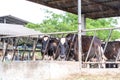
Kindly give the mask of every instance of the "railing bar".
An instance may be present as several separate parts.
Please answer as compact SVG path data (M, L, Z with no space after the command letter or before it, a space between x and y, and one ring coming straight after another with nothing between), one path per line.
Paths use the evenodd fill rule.
M65 32L58 32L46 33L33 34L20 35L15 35L5 36L1 36L0 38L4 38L13 37L21 37L30 36L33 37L31 36L35 37L35 35L45 35L56 34L60 34L65 33L63 34L72 33L77 33L79 31L67 31ZM82 30L82 32L97 31L100 30L107 30L120 29L120 27L116 27L112 28L103 28L91 29Z
M84 64L93 64L98 63L102 64L111 63L115 63L120 64L120 62L81 62Z
M88 52L87 56L85 60L86 63L88 58L88 57L90 53L93 43L94 39L95 39L96 31L94 31L94 35L91 42Z
M34 34L19 35L15 35L5 36L1 36L0 38L4 38L13 37L25 37L29 36L34 37L38 35L45 35L58 34L62 34L73 33L77 33L79 31L67 31L65 32L59 32L47 33Z
M116 29L120 29L120 27L116 27L112 28L103 28L91 29L82 30L82 32L95 31L97 31L100 30L98 31L103 30L111 30Z
M108 38L105 44L105 46L103 50L103 54L104 54L108 44L110 38L113 30L110 30L110 32L108 36Z

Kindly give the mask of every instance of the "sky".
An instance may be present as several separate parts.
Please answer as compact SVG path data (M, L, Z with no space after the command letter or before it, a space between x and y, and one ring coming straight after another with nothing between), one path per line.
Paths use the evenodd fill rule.
M52 11L58 14L63 14L64 12L60 10L47 7L36 3L24 0L0 0L0 16L11 15L27 21L34 23L41 23L44 18L45 20L45 16L49 14L45 13L45 9L49 9L47 10ZM119 18L118 25L116 25L120 27L119 24L120 26L120 20Z
M47 14L45 13L45 9L47 9L54 12L62 14L60 13L62 13L64 12L56 9L50 8L49 8L39 4L24 0L0 0L0 16L11 15L27 21L34 23L39 23L43 21L41 20L45 19L45 16L49 14Z

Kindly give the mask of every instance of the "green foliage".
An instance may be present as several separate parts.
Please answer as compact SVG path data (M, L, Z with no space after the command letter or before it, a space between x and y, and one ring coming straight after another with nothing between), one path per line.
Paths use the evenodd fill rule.
M69 31L77 31L78 27L78 19L77 15L72 14L70 13L60 14L56 14L52 12L48 11L46 11L49 15L50 16L46 16L45 20L43 20L43 22L39 24L34 24L30 23L26 25L27 27L32 28L41 32L48 33L54 32ZM88 19L87 17L86 22L86 28L89 29L104 28L109 28L114 27L113 25L117 24L117 19L111 18L103 19L105 18L95 20L91 19ZM96 33L96 37L97 35L100 39L105 40L107 39L109 34L109 30L103 30L101 31L97 31ZM120 32L115 30L112 33L111 41L112 40L113 40L117 38L120 38L119 33L120 35ZM87 32L87 35L94 35L94 32Z
M76 20L77 22L77 16L75 15L69 14L71 13L66 13L66 15L63 14L59 15L61 14L56 14L52 13L52 16L43 21L44 22L40 24L40 27L44 27L45 28L43 32L55 32L66 31L70 31L77 30L77 25Z
M112 18L100 19L95 20L91 19L88 19L87 17L86 21L86 25L87 29L91 29L102 28L110 28L115 27L113 25L117 24L117 19ZM102 31L98 31L96 32L96 36L97 36L101 39L105 41L107 40L108 36L110 33L110 31L108 30L100 30ZM120 34L120 32L115 30L113 30L112 35L110 39L111 40L115 40L116 38L120 38L120 36L115 34ZM95 33L93 32L87 32L87 35L92 35Z
M120 31L114 30L112 33L111 41L112 40L114 40L120 38Z
M39 31L43 30L40 28L40 24L37 24L29 23L26 25L26 27Z

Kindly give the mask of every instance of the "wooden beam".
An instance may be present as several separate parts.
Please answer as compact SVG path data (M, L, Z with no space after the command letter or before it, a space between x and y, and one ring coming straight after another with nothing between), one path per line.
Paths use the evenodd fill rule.
M3 52L2 63L4 61L5 57L7 54L8 42L7 44L8 40L7 38L7 43L4 38L3 43Z
M15 39L15 41L13 45L13 51L12 62L14 59L14 57L17 50L18 44L18 43L20 39L18 38L19 39Z
M35 54L37 42L35 39L33 42L33 47L32 56L32 60L35 61Z
M25 41L23 54L22 55L22 60L24 60L24 55L27 49L27 45L26 45L28 42L30 38L30 36L26 38L28 39Z

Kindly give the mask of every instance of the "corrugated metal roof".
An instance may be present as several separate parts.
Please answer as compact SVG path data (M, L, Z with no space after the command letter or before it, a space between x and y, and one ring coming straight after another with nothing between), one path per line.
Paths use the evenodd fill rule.
M96 19L99 18L113 17L120 16L120 0L81 0L82 6L82 14L85 14L85 17L90 18ZM70 12L76 14L78 14L78 0L27 0L30 1L35 2L40 4L54 8L55 8L65 11Z
M24 25L30 22L24 20L11 15L6 15L4 16L0 16L0 23L4 23L13 24Z
M25 27L22 25L6 24L0 24L0 35L12 36L21 35L21 36L32 35L41 34L41 33L32 29L30 29L26 27Z

